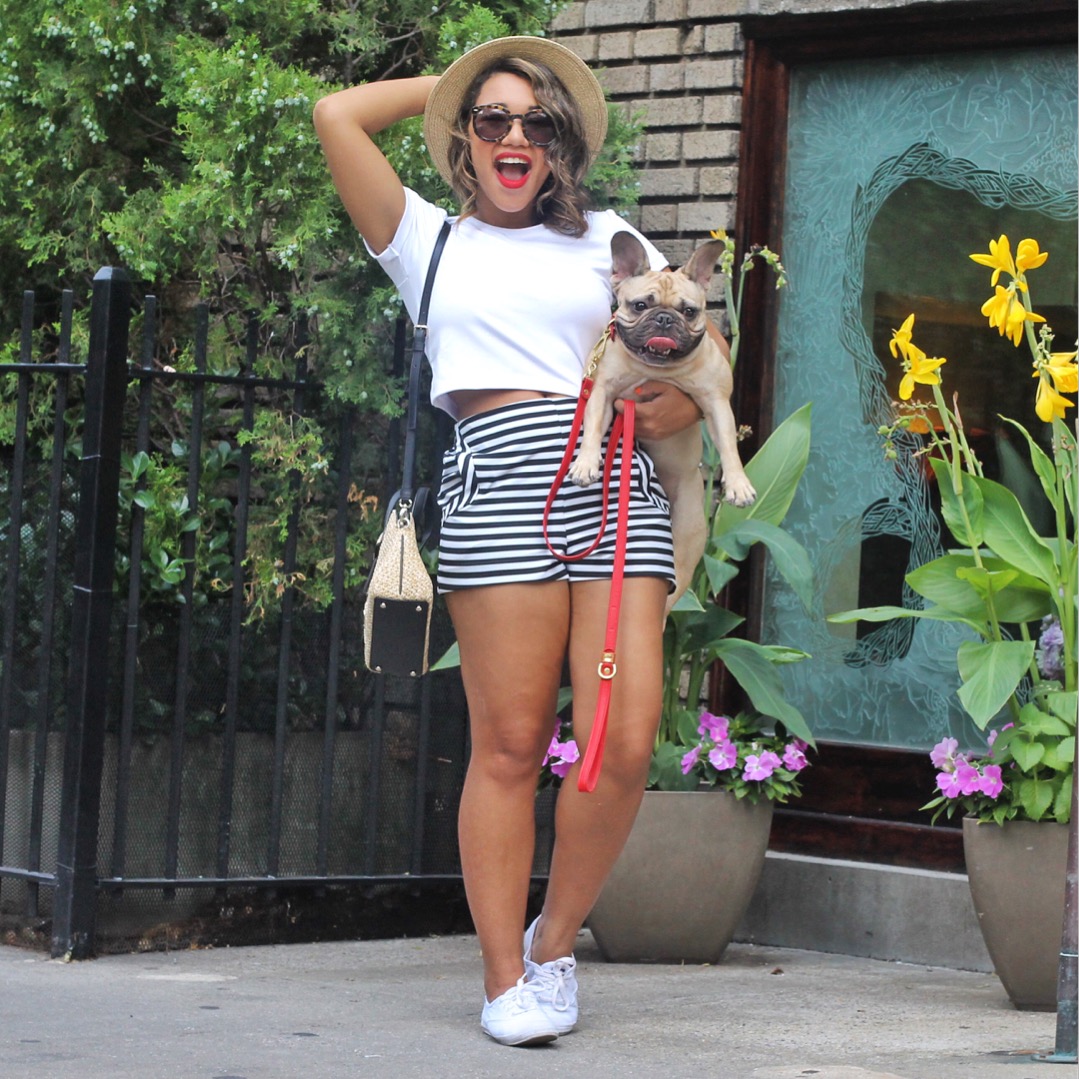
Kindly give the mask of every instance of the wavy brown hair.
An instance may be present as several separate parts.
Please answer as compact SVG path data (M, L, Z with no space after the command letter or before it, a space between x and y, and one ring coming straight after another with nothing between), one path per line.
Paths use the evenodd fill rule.
M478 75L463 98L452 131L448 153L453 188L461 202L461 219L475 214L478 183L471 159L470 144L471 110L481 87L492 75L504 72L524 78L532 87L538 104L553 121L556 133L554 141L544 149L550 174L538 195L535 204L537 221L558 232L577 237L585 235L588 227L585 212L589 205L589 197L582 184L590 164L590 155L585 139L582 118L576 103L567 93L562 83L546 65L517 58L502 58Z

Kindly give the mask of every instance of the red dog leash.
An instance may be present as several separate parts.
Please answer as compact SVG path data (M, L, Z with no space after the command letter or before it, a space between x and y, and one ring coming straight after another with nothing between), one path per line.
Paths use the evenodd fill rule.
M548 521L551 508L571 465L583 420L583 413L593 385L591 377L585 376L573 420L566 450L546 500L543 518L543 533L548 548L554 556L564 561L579 560L594 551L605 534L610 481L619 442L622 448L615 550L607 622L602 656L598 666L600 681L594 725L579 773L578 789L583 792L594 792L599 776L605 743L613 677L617 674L616 647L627 542L635 416L635 402L626 400L624 412L615 416L610 433L604 467L601 524L596 538L587 550L574 555L562 554L554 550L548 537Z

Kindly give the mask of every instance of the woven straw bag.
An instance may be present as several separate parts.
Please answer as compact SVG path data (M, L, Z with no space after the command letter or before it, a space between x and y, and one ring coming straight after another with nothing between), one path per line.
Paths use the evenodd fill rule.
M410 504L399 503L388 517L369 585L364 611L365 664L371 671L417 678L427 672L429 660L429 635L433 601L433 584L419 550Z

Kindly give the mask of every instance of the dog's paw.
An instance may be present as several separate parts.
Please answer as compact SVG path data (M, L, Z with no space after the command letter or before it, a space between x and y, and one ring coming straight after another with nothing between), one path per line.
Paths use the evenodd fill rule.
M724 495L725 501L739 507L751 506L756 500L756 492L746 476L741 476L724 482Z
M602 475L599 459L583 459L579 456L577 460L570 469L568 473L569 480L577 486L586 487L600 479Z

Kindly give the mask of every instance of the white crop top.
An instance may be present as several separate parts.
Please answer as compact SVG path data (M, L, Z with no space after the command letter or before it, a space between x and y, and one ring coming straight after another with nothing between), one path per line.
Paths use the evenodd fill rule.
M669 262L654 246L612 210L588 214L589 231L578 239L539 225L521 229L496 228L471 217L456 222L447 239L434 284L428 320L427 355L433 368L431 399L434 405L453 415L452 392L467 389L523 389L577 396L586 360L610 318L612 306L610 238L619 231L632 231L644 244L653 269L663 269ZM429 260L446 212L406 188L406 209L392 242L380 255L371 252L396 285L411 319L416 319Z

